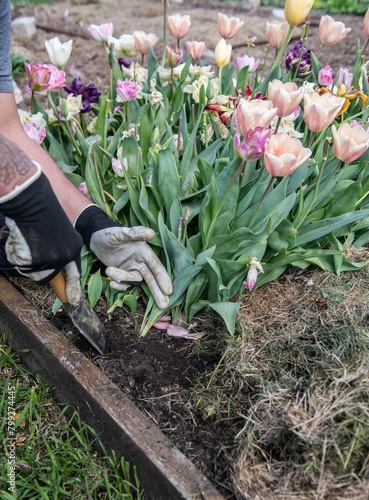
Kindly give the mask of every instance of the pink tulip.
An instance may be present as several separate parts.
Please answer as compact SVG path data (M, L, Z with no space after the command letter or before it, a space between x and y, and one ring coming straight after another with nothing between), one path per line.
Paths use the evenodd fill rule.
M44 91L48 89L51 76L51 72L47 66L35 63L31 65L25 61L25 69L29 80L28 84L25 89L29 92L40 92Z
M261 59L257 59L257 60L253 57L252 56L244 55L245 56L240 56L236 58L235 66L238 71L247 66L248 66L249 70L248 70L250 73L255 72L259 65Z
M186 42L186 46L187 54L194 60L198 60L202 58L204 53L206 49L206 45L202 40L201 42L195 41L188 41Z
M277 108L273 107L273 103L269 100L255 99L250 101L242 99L239 103L233 116L233 127L235 131L241 133L241 135L245 137L250 129L254 129L257 127L268 127L277 114Z
M264 127L257 127L254 129L250 129L241 141L240 133L236 133L234 137L234 147L238 155L244 160L253 162L258 160L264 153L266 145L271 133L271 129Z
M65 83L65 72L57 69L56 67L50 64L48 65L47 65L51 72L51 76L48 90L51 91L55 91L60 89L60 88L64 87Z
M119 79L117 82L116 90L118 95L117 100L119 102L124 102L131 101L137 98L138 86L139 85L135 82L131 81L127 79L123 81Z
M365 35L369 38L369 7L364 17L363 26L363 30Z
M295 111L295 110L299 105L303 97L303 89L298 87L294 82L283 83L279 80L275 79L268 84L268 97L273 104L274 107L277 108L277 116L284 117L288 116Z
M30 64L26 62L25 65L25 69L29 80L25 90L28 92L34 92L40 94L44 94L48 91L57 90L63 87L65 83L65 71L60 71L54 66L50 64L41 65L36 63Z
M37 128L37 126L33 123L27 123L23 125L23 127L28 136L32 139L39 144L41 144L45 138L46 136L46 132L45 127L41 126L43 127Z
M134 39L135 43L135 47L136 51L143 55L148 53L150 47L154 47L158 41L158 37L153 33L146 34L145 32L141 31L134 31L133 34Z
M169 31L173 38L177 39L177 40L181 39L185 37L191 24L190 17L189 15L184 15L176 14L168 17L168 27Z
M97 25L93 24L88 27L87 30L90 36L97 41L108 42L109 38L112 36L113 32L113 23L103 23L105 24Z
M311 131L316 132L326 129L334 120L340 112L345 102L345 98L326 93L321 95L316 92L304 93L304 119L307 126Z
M339 21L335 22L333 18L327 15L321 17L319 27L319 34L320 40L323 45L333 45L339 43L351 30L351 28L345 28L345 24Z
M166 51L168 59L168 63L169 67L173 69L174 68L178 66L182 60L183 56L183 51L177 48L175 49L169 46L166 46Z
M274 177L282 177L290 175L293 172L311 156L312 152L309 148L304 148L300 140L290 137L285 133L277 133L279 134L272 135L268 143L264 156L265 169Z
M266 34L268 41L269 45L273 48L278 49L282 46L286 38L289 28L289 24L285 21L281 22L277 20L274 20L270 22L266 21Z
M238 18L232 17L230 18L224 14L218 13L218 29L221 37L225 39L230 39L237 35L244 23Z
M336 85L338 86L342 84L343 84L349 88L352 84L353 79L354 75L347 68L343 68L341 67L339 71L338 76L336 81Z
M341 160L347 163L350 163L362 156L369 147L369 133L360 126L351 126L347 123L343 123L338 129L334 126L331 127L334 143L333 149L336 157Z
M327 65L319 71L318 76L318 81L319 85L328 87L332 87L331 86L333 82L333 69L328 65Z

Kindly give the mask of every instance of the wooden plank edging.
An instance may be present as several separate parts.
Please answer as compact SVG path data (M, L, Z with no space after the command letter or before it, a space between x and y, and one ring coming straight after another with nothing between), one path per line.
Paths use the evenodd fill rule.
M97 431L101 440L108 450L114 450L118 457L124 456L129 463L136 465L145 500L175 500L179 499L194 500L224 500L223 496L217 491L209 481L170 441L124 394L112 381L81 353L69 339L51 323L19 292L4 278L0 275L0 327L8 329L8 344L19 352L23 363L30 371L38 374L44 382L55 388L55 395L58 403L68 403L79 411L81 419Z

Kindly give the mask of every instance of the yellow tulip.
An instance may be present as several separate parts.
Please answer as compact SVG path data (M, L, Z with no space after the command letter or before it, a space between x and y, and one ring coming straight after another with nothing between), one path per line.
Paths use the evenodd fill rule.
M286 21L288 22L290 26L296 26L300 24L305 20L313 6L315 0L286 0L285 4L284 13Z
M232 45L226 43L226 41L222 38L218 43L216 47L215 48L215 54L214 52L216 64L221 68L225 66L229 63L231 56L232 49Z

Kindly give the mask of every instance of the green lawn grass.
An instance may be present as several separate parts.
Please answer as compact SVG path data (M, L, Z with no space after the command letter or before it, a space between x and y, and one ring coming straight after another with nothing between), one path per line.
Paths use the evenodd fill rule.
M53 399L53 389L47 386L36 376L27 371L21 364L18 354L5 344L5 334L0 341L0 425L0 497L5 500L22 499L32 500L69 498L138 500L142 498L139 482L136 472L127 462L108 455L93 429L81 422L78 413L67 406L60 408ZM97 452L94 443L98 442L103 452Z

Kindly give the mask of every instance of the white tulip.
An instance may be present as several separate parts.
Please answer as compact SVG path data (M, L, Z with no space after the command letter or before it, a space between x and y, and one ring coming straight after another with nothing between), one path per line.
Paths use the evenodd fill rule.
M70 57L72 49L73 39L66 42L62 43L58 37L55 37L45 42L45 46L50 60L53 65L59 68L61 68L66 65Z

